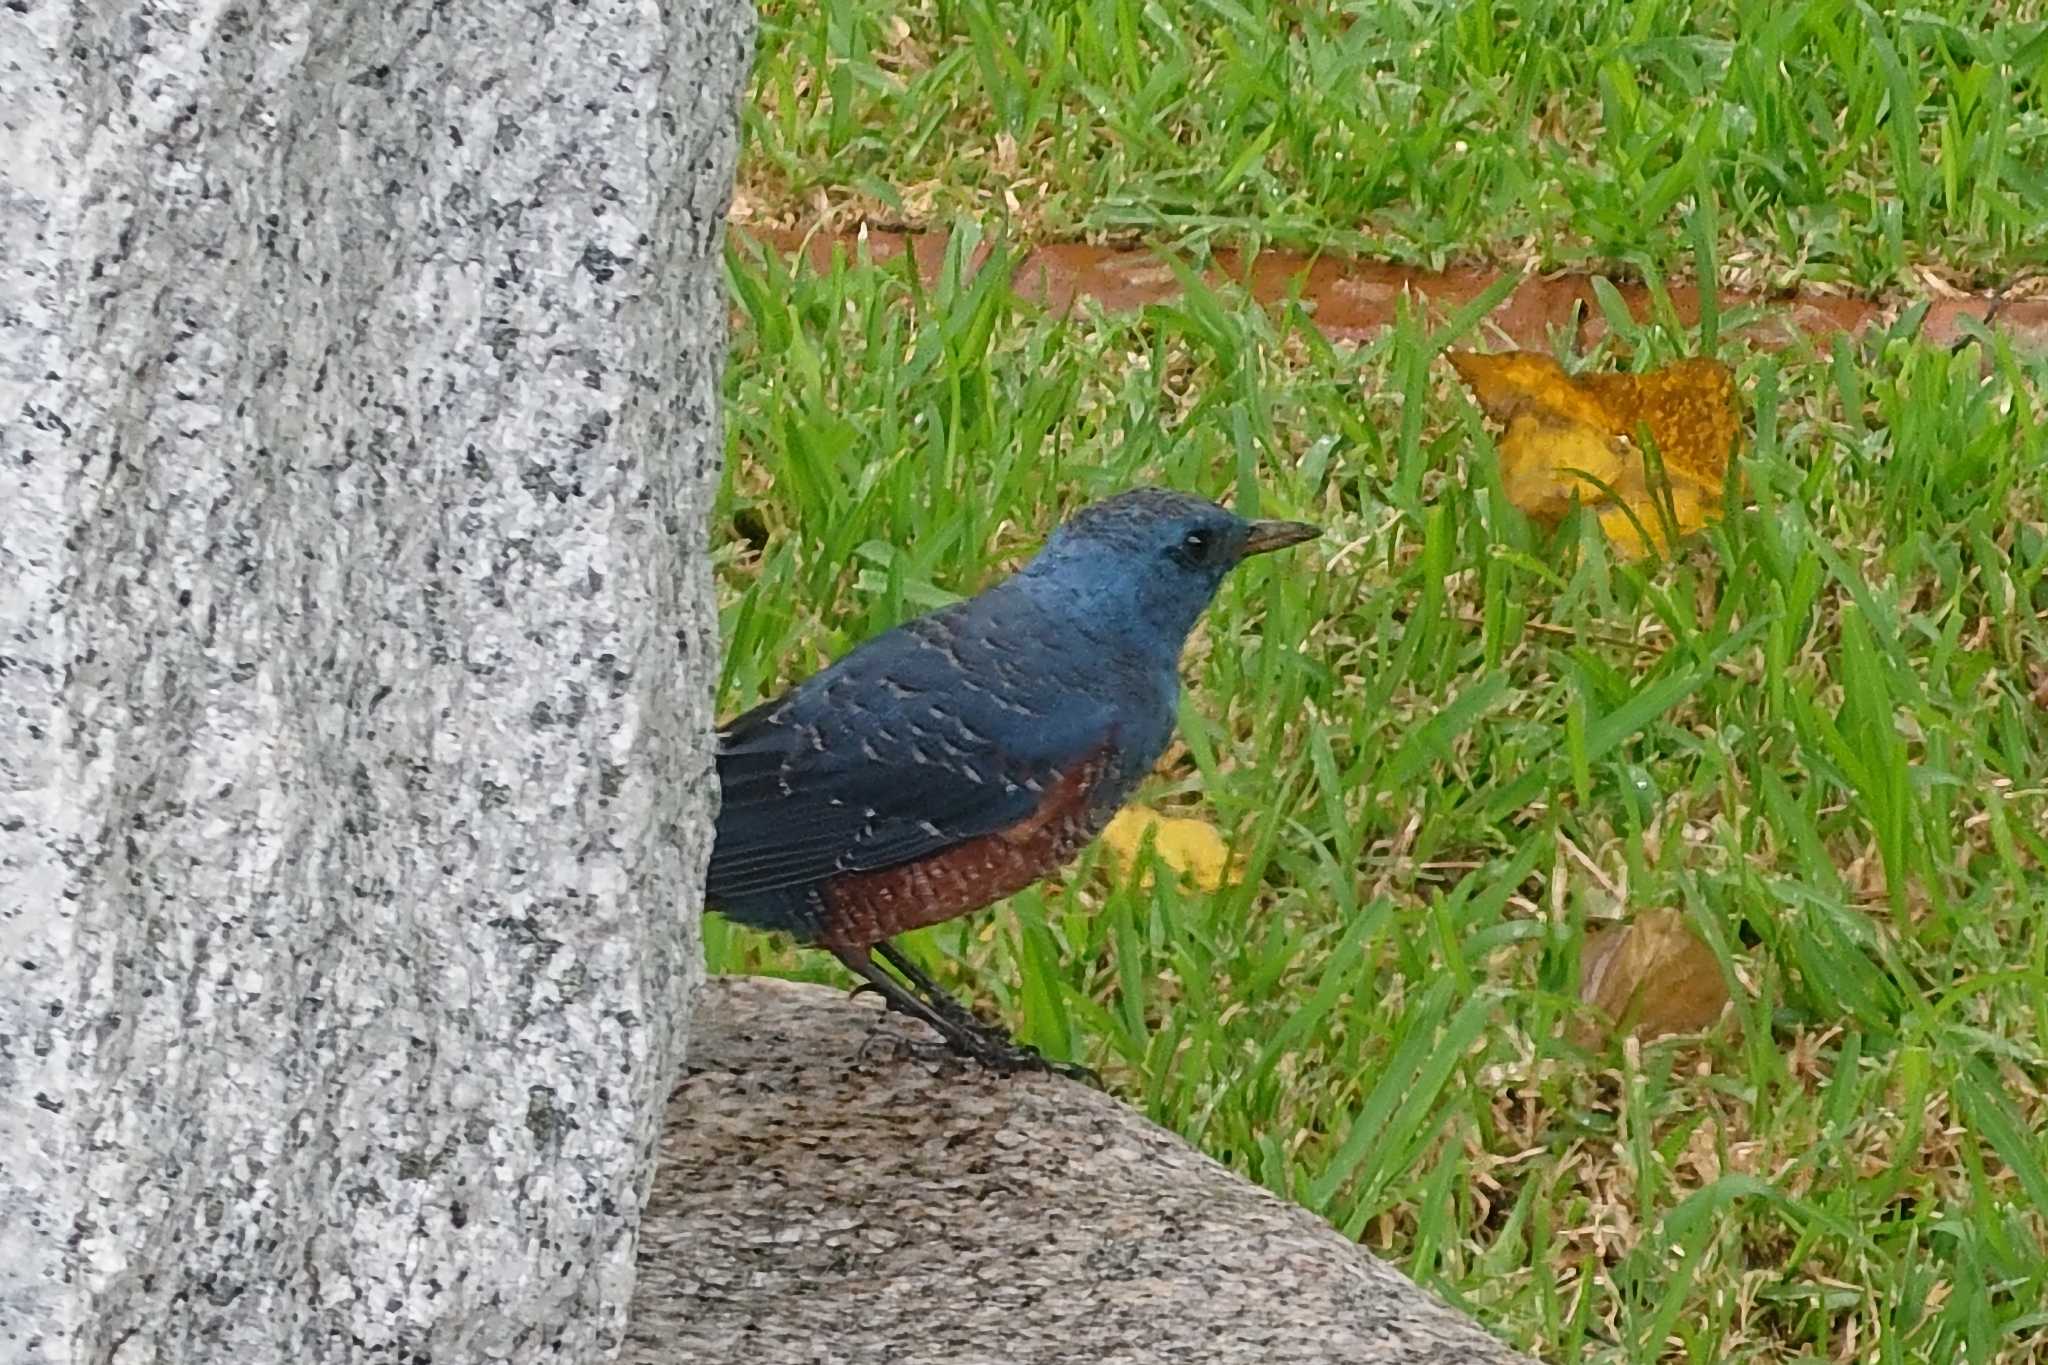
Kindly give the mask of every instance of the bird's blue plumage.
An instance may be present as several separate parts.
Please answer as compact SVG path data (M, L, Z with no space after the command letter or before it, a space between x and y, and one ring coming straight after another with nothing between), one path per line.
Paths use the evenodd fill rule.
M707 900L732 919L814 940L832 936L833 884L972 848L986 862L990 837L1028 826L1084 769L1089 779L1074 820L1084 843L1114 812L1163 752L1178 710L1178 659L1186 637L1223 577L1260 535L1252 524L1203 499L1145 488L1084 509L1061 528L1027 567L979 595L877 636L790 691L731 722L721 733L717 761L723 802L708 877Z

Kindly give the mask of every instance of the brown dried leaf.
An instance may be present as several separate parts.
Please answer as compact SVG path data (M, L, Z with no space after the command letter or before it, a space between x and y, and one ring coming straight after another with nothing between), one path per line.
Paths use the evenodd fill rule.
M1453 352L1447 356L1486 413L1505 427L1499 445L1502 484L1509 500L1530 517L1554 526L1577 500L1597 509L1603 529L1620 552L1633 557L1664 548L1665 514L1658 505L1663 490L1653 490L1641 443L1654 441L1669 488L1670 518L1680 535L1692 532L1717 516L1740 423L1732 372L1715 359L1693 357L1645 374L1570 375L1547 353L1519 351L1496 354Z
M1581 956L1580 1000L1591 1008L1571 1028L1572 1041L1582 1046L1594 1046L1611 1033L1631 1033L1645 1041L1673 1033L1697 1032L1716 1022L1730 997L1716 956L1675 910L1658 908L1642 912L1633 921L1589 930Z

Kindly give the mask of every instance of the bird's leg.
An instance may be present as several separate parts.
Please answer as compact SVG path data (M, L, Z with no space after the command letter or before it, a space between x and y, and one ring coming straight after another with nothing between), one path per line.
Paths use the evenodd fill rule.
M990 1046L1028 1057L1030 1067L1047 1069L1070 1079L1081 1080L1099 1089L1103 1088L1099 1074L1082 1064L1047 1060L1030 1045L1016 1043L1006 1027L982 1019L943 990L891 941L883 940L873 947L934 1009L975 1032Z
M850 948L832 950L842 963L862 979L864 985L855 989L857 994L870 989L881 996L889 1009L921 1020L938 1032L957 1051L967 1051L959 1040L964 1031L963 1026L920 999L881 970L873 960L871 949Z
M973 1028L994 1040L1006 1043L1010 1041L1009 1033L1000 1025L985 1021L949 994L917 966L915 962L890 941L884 939L872 948L937 1012L965 1027Z
M889 1008L923 1021L941 1036L952 1051L1003 1074L1038 1069L1101 1085L1093 1070L1073 1064L1050 1061L1031 1046L1014 1043L1005 1032L981 1022L940 992L955 1013L966 1016L964 1022L925 1002L887 975L873 960L872 949L833 949L835 956L883 998Z

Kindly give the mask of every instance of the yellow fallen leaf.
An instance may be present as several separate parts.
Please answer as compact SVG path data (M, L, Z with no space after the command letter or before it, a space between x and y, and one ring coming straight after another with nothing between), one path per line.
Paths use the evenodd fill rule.
M1511 503L1534 519L1554 526L1578 500L1597 511L1602 528L1620 552L1631 558L1666 547L1662 487L1653 488L1642 444L1654 441L1669 490L1669 516L1679 535L1691 533L1717 517L1740 422L1732 371L1712 358L1689 358L1645 374L1570 375L1547 353L1517 351L1495 354L1452 352L1447 356L1486 414L1505 426L1499 446L1502 486Z
M1197 818L1166 816L1148 807L1133 804L1121 809L1100 836L1127 872L1137 865L1142 847L1149 835L1158 856L1165 864L1206 891L1219 890L1230 878L1230 851L1215 827Z
M1573 1042L1591 1047L1610 1033L1630 1033L1646 1041L1669 1034L1701 1031L1716 1022L1729 998L1725 978L1711 949L1698 938L1678 911L1660 908L1641 912L1633 921L1589 930L1581 956L1580 1000L1595 1012L1572 1025Z

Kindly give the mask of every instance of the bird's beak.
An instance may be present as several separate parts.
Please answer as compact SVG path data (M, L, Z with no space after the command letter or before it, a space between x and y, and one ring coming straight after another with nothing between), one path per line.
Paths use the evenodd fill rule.
M1309 523L1289 521L1262 520L1252 522L1240 552L1240 559L1285 548L1318 537L1322 529Z

